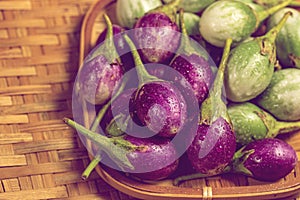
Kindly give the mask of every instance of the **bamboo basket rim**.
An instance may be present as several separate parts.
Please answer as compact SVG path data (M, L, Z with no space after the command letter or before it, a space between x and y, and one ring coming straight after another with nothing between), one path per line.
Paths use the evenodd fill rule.
M201 188L185 188L173 186L159 186L164 188L162 191L156 190L158 186L146 184L150 189L141 188L141 183L137 182L114 170L108 169L104 166L98 164L95 170L103 180L116 189L134 197L144 199L200 199L198 198L207 199L221 199L244 198L253 198L271 197L278 195L278 197L287 197L300 192L300 181L295 180L291 185L283 184L278 184L274 183L263 185L235 186L237 187L222 187L220 188L208 186ZM84 18L81 29L80 41L79 64L80 68L84 59L84 58L93 47L85 41L91 41L91 31L94 24L89 22L94 22L98 16L99 10L104 10L109 6L115 3L118 0L97 0L89 9ZM235 188L239 189L239 193L223 194L224 188ZM247 190L251 189L252 192L243 194L242 189ZM90 161L94 158L90 153L89 155ZM300 171L299 160L296 167ZM275 187L266 187L271 185ZM117 178L123 179L121 181Z

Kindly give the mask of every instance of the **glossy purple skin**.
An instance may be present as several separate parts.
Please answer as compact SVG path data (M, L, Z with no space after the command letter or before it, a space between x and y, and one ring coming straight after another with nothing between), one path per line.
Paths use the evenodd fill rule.
M176 56L176 57L172 62L170 66L179 72L183 77L174 76L176 82L177 81L184 77L188 82L191 86L194 93L200 105L202 103L207 96L213 80L213 73L209 64L205 59L195 54L187 55L182 55L184 54Z
M203 174L214 175L221 173L224 169L231 161L235 152L236 148L236 140L235 135L228 122L221 117L220 117L209 126L203 124L198 126L197 134L187 151L187 155L194 169L198 172Z
M133 58L131 52L127 52L129 48L128 44L122 36L121 33L125 31L125 29L119 25L113 24L113 29L114 43L117 51L122 61L122 62L126 72L127 71L134 67L134 63ZM107 27L99 36L97 40L96 45L98 45L105 41L106 37L107 29Z
M103 55L99 55L90 61L84 64L81 69L79 76L79 81L80 91L84 98L89 102L96 105L102 104L106 102L106 101L110 99L113 91L118 85L123 75L123 69L121 64L116 61L113 63L108 63L107 59Z
M126 140L137 146L144 146L148 149L145 151L134 151L127 154L127 157L132 165L136 168L134 169L136 170L128 172L135 176L145 180L160 180L166 178L175 172L178 166L178 157L176 149L172 143L167 139L153 138L138 138L127 135L123 138Z
M137 94L132 96L130 103L133 107L135 107L133 115L137 114L136 115L143 125L145 125L152 131L163 137L174 137L176 133L180 131L183 127L186 121L187 115L186 103L182 95L178 89L169 82L156 81L144 84L137 92Z
M179 29L176 23L171 20L166 14L162 13L148 13L139 19L134 26L135 30L134 39L137 46L142 59L144 63L169 63L169 62L178 48L180 43L180 38Z
M247 159L244 163L244 167L248 169L252 173L254 178L263 181L275 181L284 177L290 173L295 167L297 163L298 159L295 150L289 144L282 140L275 138L268 138L266 139L258 140L248 144L243 151L245 151L253 149L254 151Z

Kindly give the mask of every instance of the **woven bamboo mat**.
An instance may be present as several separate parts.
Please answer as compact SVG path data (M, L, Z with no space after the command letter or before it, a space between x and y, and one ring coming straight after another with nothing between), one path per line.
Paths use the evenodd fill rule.
M72 117L71 108L71 92L73 80L77 72L78 66L79 36L82 19L88 8L96 0L0 0L0 199L16 199L20 200L29 199L82 199L86 200L93 199L134 199L108 186L94 171L87 181L81 180L81 174L84 168L89 163L88 155L74 131L67 127L62 121L64 116Z

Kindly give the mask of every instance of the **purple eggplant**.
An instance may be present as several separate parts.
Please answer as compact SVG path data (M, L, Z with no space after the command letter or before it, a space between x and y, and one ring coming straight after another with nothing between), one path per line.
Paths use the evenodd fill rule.
M124 134L130 135L135 137L144 138L152 137L155 134L146 128L141 126L141 122L136 118L132 118L130 114L131 109L129 104L131 97L135 93L136 89L134 88L125 89L125 90L113 100L103 115L103 120L101 117L100 124L102 130L106 135L114 137L123 135Z
M132 97L130 101L130 107L132 107L132 117L137 116L140 121L143 125L148 127L152 132L156 133L161 136L166 137L174 137L183 127L186 121L187 117L187 106L183 96L179 90L173 83L159 79L156 77L149 74L145 68L137 51L134 44L130 38L125 34L125 39L129 45L131 49L134 59L136 67L138 77L139 81L139 85L135 93Z
M213 73L210 64L211 64L208 59L208 56L204 54L203 50L195 49L192 45L185 27L183 16L183 12L184 11L180 10L180 22L182 35L181 38L181 43L176 55L171 62L170 66L179 72L183 76L177 77L179 76L173 76L177 82L181 77L184 77L192 87L193 93L196 97L200 105L207 96L213 80ZM178 81L181 82L183 81Z
M233 173L242 174L253 178L262 181L271 182L276 181L283 178L291 172L295 167L298 161L297 155L295 150L289 144L282 140L275 138L264 138L266 139L257 140L250 143L240 149L236 152L232 161L224 170L222 173ZM178 185L180 182L187 180L199 178L208 177L206 174L197 173L176 178L173 182L174 185Z
M158 180L166 178L176 171L178 164L178 157L176 149L172 142L167 139L162 140L161 138L139 138L126 135L122 137L115 137L109 138L100 134L93 132L78 124L70 119L65 118L64 120L69 126L74 128L83 136L92 141L93 144L107 155L114 163L105 162L104 164L110 167L115 166L115 169L128 173L142 180ZM95 166L90 165L88 166L94 168ZM98 161L93 163L97 165Z
M297 163L298 159L295 150L289 144L282 140L275 138L267 138L252 142L247 145L236 153L234 161L231 167L231 171L237 173L241 173L262 181L276 181L284 177L290 173L295 167Z
M180 42L180 38L179 29L175 21L175 16L177 16L173 12L179 4L180 0L175 0L167 4L154 9L148 12L135 23L134 28L135 33L134 36L134 40L137 45L139 52L144 63L169 63L171 59L176 51L178 47Z
M112 93L118 86L121 81L124 71L123 66L116 51L115 45L112 40L112 25L110 20L107 15L104 15L107 24L108 30L106 36L106 42L99 46L95 49L87 56L79 73L78 83L80 92L83 98L87 101L93 104L97 105L102 104L108 101L111 97Z
M231 122L227 112L227 108L222 98L222 89L224 76L224 72L228 57L232 41L232 39L227 39L221 62L211 90L208 97L202 102L200 113L201 118L198 127L196 136L187 151L187 155L190 161L192 166L197 172L208 175L213 175L218 174L223 171L225 167L229 164L232 159L236 149L236 139Z

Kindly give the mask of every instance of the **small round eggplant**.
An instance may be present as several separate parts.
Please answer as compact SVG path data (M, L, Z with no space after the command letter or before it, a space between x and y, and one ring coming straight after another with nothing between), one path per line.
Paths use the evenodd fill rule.
M83 136L92 141L95 146L102 151L105 152L110 159L108 160L102 160L103 164L113 168L130 174L143 180L160 180L166 178L176 171L178 164L178 157L176 149L172 142L168 139L154 138L139 138L126 135L122 137L115 137L109 138L95 132L91 131L69 119L65 118L64 120L66 124L75 129ZM95 166L89 165L90 168Z
M269 29L274 26L274 24L278 23L282 16L287 12L292 12L292 16L288 19L283 27L278 34L277 38L276 39L276 45L277 55L278 59L283 66L286 67L295 67L300 68L300 45L299 47L300 39L300 14L298 10L291 8L284 8L280 10L279 10L268 19L267 28Z
M180 131L183 127L187 119L187 106L183 96L179 90L173 83L159 79L156 77L149 74L146 69L142 62L133 42L131 40L126 34L125 39L129 45L134 58L135 63L138 77L139 81L139 85L130 102L130 106L134 112L130 114L133 116L137 116L141 123L146 126L152 131L163 137L174 137L176 133Z
M300 130L300 122L291 122L279 121L275 119L272 115L265 111L260 108L254 104L249 102L246 102L238 104L229 104L228 109L229 116L232 122L235 133L238 146L243 146L253 141L265 138L273 138L280 134L290 133L294 131Z
M232 128L228 122L221 117L216 120L210 125L199 125L196 136L193 141L187 152L188 157L191 164L196 171L203 174L207 174L211 175L218 174L224 170L224 169L231 161L236 148L235 135Z
M226 166L230 163L236 149L236 140L230 119L228 115L226 106L222 99L222 89L224 72L232 41L233 40L227 39L221 62L213 85L208 97L203 102L201 106L200 116L201 116L196 136L193 140L192 144L188 147L187 155L194 169L198 172L208 175L213 175L218 174L223 171Z
M275 72L273 76L270 84L267 88L259 97L255 99L255 103L270 113L278 119L284 121L293 121L300 120L300 112L299 108L300 104L300 95L299 97L300 90L300 69L292 68L286 68L288 69L283 69Z
M178 47L180 42L180 38L179 29L175 21L175 13L173 13L173 9L177 7L180 0L175 0L168 4L162 6L150 11L142 17L138 19L134 27L134 40L139 50L139 52L144 63L169 63L171 59L176 51Z
M226 167L222 173L233 173L242 174L253 178L262 181L273 182L285 177L287 175L294 169L298 161L297 155L295 150L289 144L282 140L275 138L267 138L263 139L254 141L243 147L235 153L232 162ZM199 173L192 174L181 176L173 180L173 184L176 185L180 184L182 181L206 177L210 176L210 175Z
M213 3L205 9L201 16L200 23L200 32L204 39L213 45L219 47L223 47L227 38L232 38L234 43L238 43L247 38L253 33L255 32L261 22L268 17L273 13L289 4L291 0L286 1L280 4L268 9L257 12L246 4L242 2L238 1L231 1L221 0Z
M247 145L235 154L235 158L233 162L231 171L237 173L245 174L246 175L262 181L276 181L284 177L290 173L294 169L296 165L298 160L296 152L289 144L282 140L274 138L267 138L252 142Z
M256 38L247 42L244 42L240 44L231 51L227 66L225 73L225 83L226 95L228 99L234 102L244 102L252 99L256 97L264 91L270 83L272 77L274 72L274 68L276 63L276 50L275 41L277 34L291 14L292 13L288 12L284 16L279 23L268 32L264 35Z
M87 101L95 105L102 104L108 101L111 97L112 93L118 86L121 81L124 71L123 66L118 55L114 44L112 38L112 25L110 20L107 15L104 15L108 28L106 37L106 41L103 45L99 46L90 53L86 58L80 70L79 74L78 83L80 92L83 98ZM103 49L109 49L108 51Z

